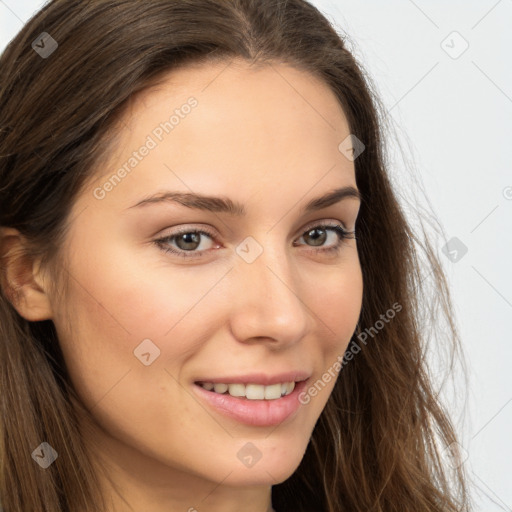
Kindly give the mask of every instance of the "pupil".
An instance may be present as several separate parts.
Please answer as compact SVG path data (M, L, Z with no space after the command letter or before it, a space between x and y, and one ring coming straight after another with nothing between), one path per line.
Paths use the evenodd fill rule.
M317 228L316 228L309 231L306 236L312 238L313 242L315 242L314 245L321 245L325 242L326 230ZM319 232L323 233L316 237L313 236L310 234L315 232Z
M177 243L180 248L185 250L188 249L195 249L194 244L199 244L200 238L200 234L198 233L186 233L184 234L183 234L178 238ZM183 241L185 245L179 243ZM192 247L190 247L190 244L192 244Z

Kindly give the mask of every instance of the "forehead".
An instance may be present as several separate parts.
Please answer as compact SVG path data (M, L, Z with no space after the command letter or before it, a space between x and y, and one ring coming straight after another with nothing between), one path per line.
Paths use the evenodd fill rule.
M236 60L183 67L168 74L155 86L140 93L132 99L122 118L120 138L111 160L99 169L96 185L104 183L124 165L123 179L108 194L109 201L128 206L142 196L164 189L223 194L227 186L238 192L240 200L253 194L272 192L277 200L283 193L299 197L318 184L323 190L355 183L353 164L339 151L338 146L351 133L341 106L329 86L311 74L285 64L273 63L256 67L244 61ZM145 146L150 147L142 158L133 154Z

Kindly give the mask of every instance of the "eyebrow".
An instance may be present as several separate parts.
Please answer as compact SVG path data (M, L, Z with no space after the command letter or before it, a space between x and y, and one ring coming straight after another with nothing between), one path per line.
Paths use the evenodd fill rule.
M185 193L173 191L165 191L146 198L140 201L128 209L169 202L177 203L189 208L218 213L226 213L235 216L245 216L247 213L244 205L224 196L220 197L210 196L194 193ZM319 197L310 200L301 210L301 212L308 213L326 208L343 200L349 198L353 198L361 201L361 195L358 189L351 186L344 187L335 189Z

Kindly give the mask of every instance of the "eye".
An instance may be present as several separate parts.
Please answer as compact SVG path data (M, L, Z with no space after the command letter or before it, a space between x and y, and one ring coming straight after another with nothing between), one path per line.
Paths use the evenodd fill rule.
M197 250L201 245L203 236L213 240L215 235L207 230L182 229L182 230L154 241L157 246L166 253L171 253L183 257L196 258L204 255L208 249ZM311 243L312 251L316 253L337 253L341 248L344 240L349 239L355 239L355 231L349 231L339 224L320 224L308 228L302 235L299 240L303 239ZM333 244L325 246L325 242L329 239L329 234L334 235Z
M355 231L347 231L342 225L338 224L333 225L329 224L323 224L310 227L300 238L313 242L314 247L313 252L318 253L338 253L342 246L344 240L356 238ZM324 246L324 242L328 239L328 234L333 234L335 239L333 245Z
M213 234L206 230L199 230L185 229L168 236L155 240L155 244L165 252L172 253L184 257L199 257L203 255L206 249L199 251L195 250L201 245L201 238L205 236L213 240ZM170 242L174 242L175 241L177 248L170 245Z

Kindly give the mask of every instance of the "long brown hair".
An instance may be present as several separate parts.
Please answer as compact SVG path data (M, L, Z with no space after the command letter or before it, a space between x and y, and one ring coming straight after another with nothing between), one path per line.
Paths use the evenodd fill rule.
M442 451L456 441L454 429L438 400L425 363L427 322L420 312L425 306L422 257L426 256L436 300L427 304L447 319L454 351L459 343L447 284L435 250L415 233L400 206L386 169L379 101L363 71L346 47L346 41L317 9L303 0L52 0L33 16L7 47L0 60L0 226L18 229L27 241L26 251L16 257L43 257L58 282L65 277L58 251L70 222L69 212L79 191L112 148L118 120L133 95L157 83L180 65L242 58L258 64L285 62L321 78L334 91L348 120L351 131L366 147L355 160L356 182L363 198L356 228L364 285L362 309L357 330L348 348L355 356L344 362L337 383L315 427L302 462L290 478L272 487L273 504L277 511L446 512L470 510L463 468L457 464L452 472L443 462ZM77 411L85 412L71 386L52 321L30 322L21 317L13 306L17 294L3 278L0 296L0 498L5 512L107 510L80 431ZM57 460L43 472L30 455L45 440L59 453ZM32 45L45 32L59 44L52 55L43 58ZM400 312L382 328L376 323L391 309ZM0 256L9 257L7 249L0 244Z

